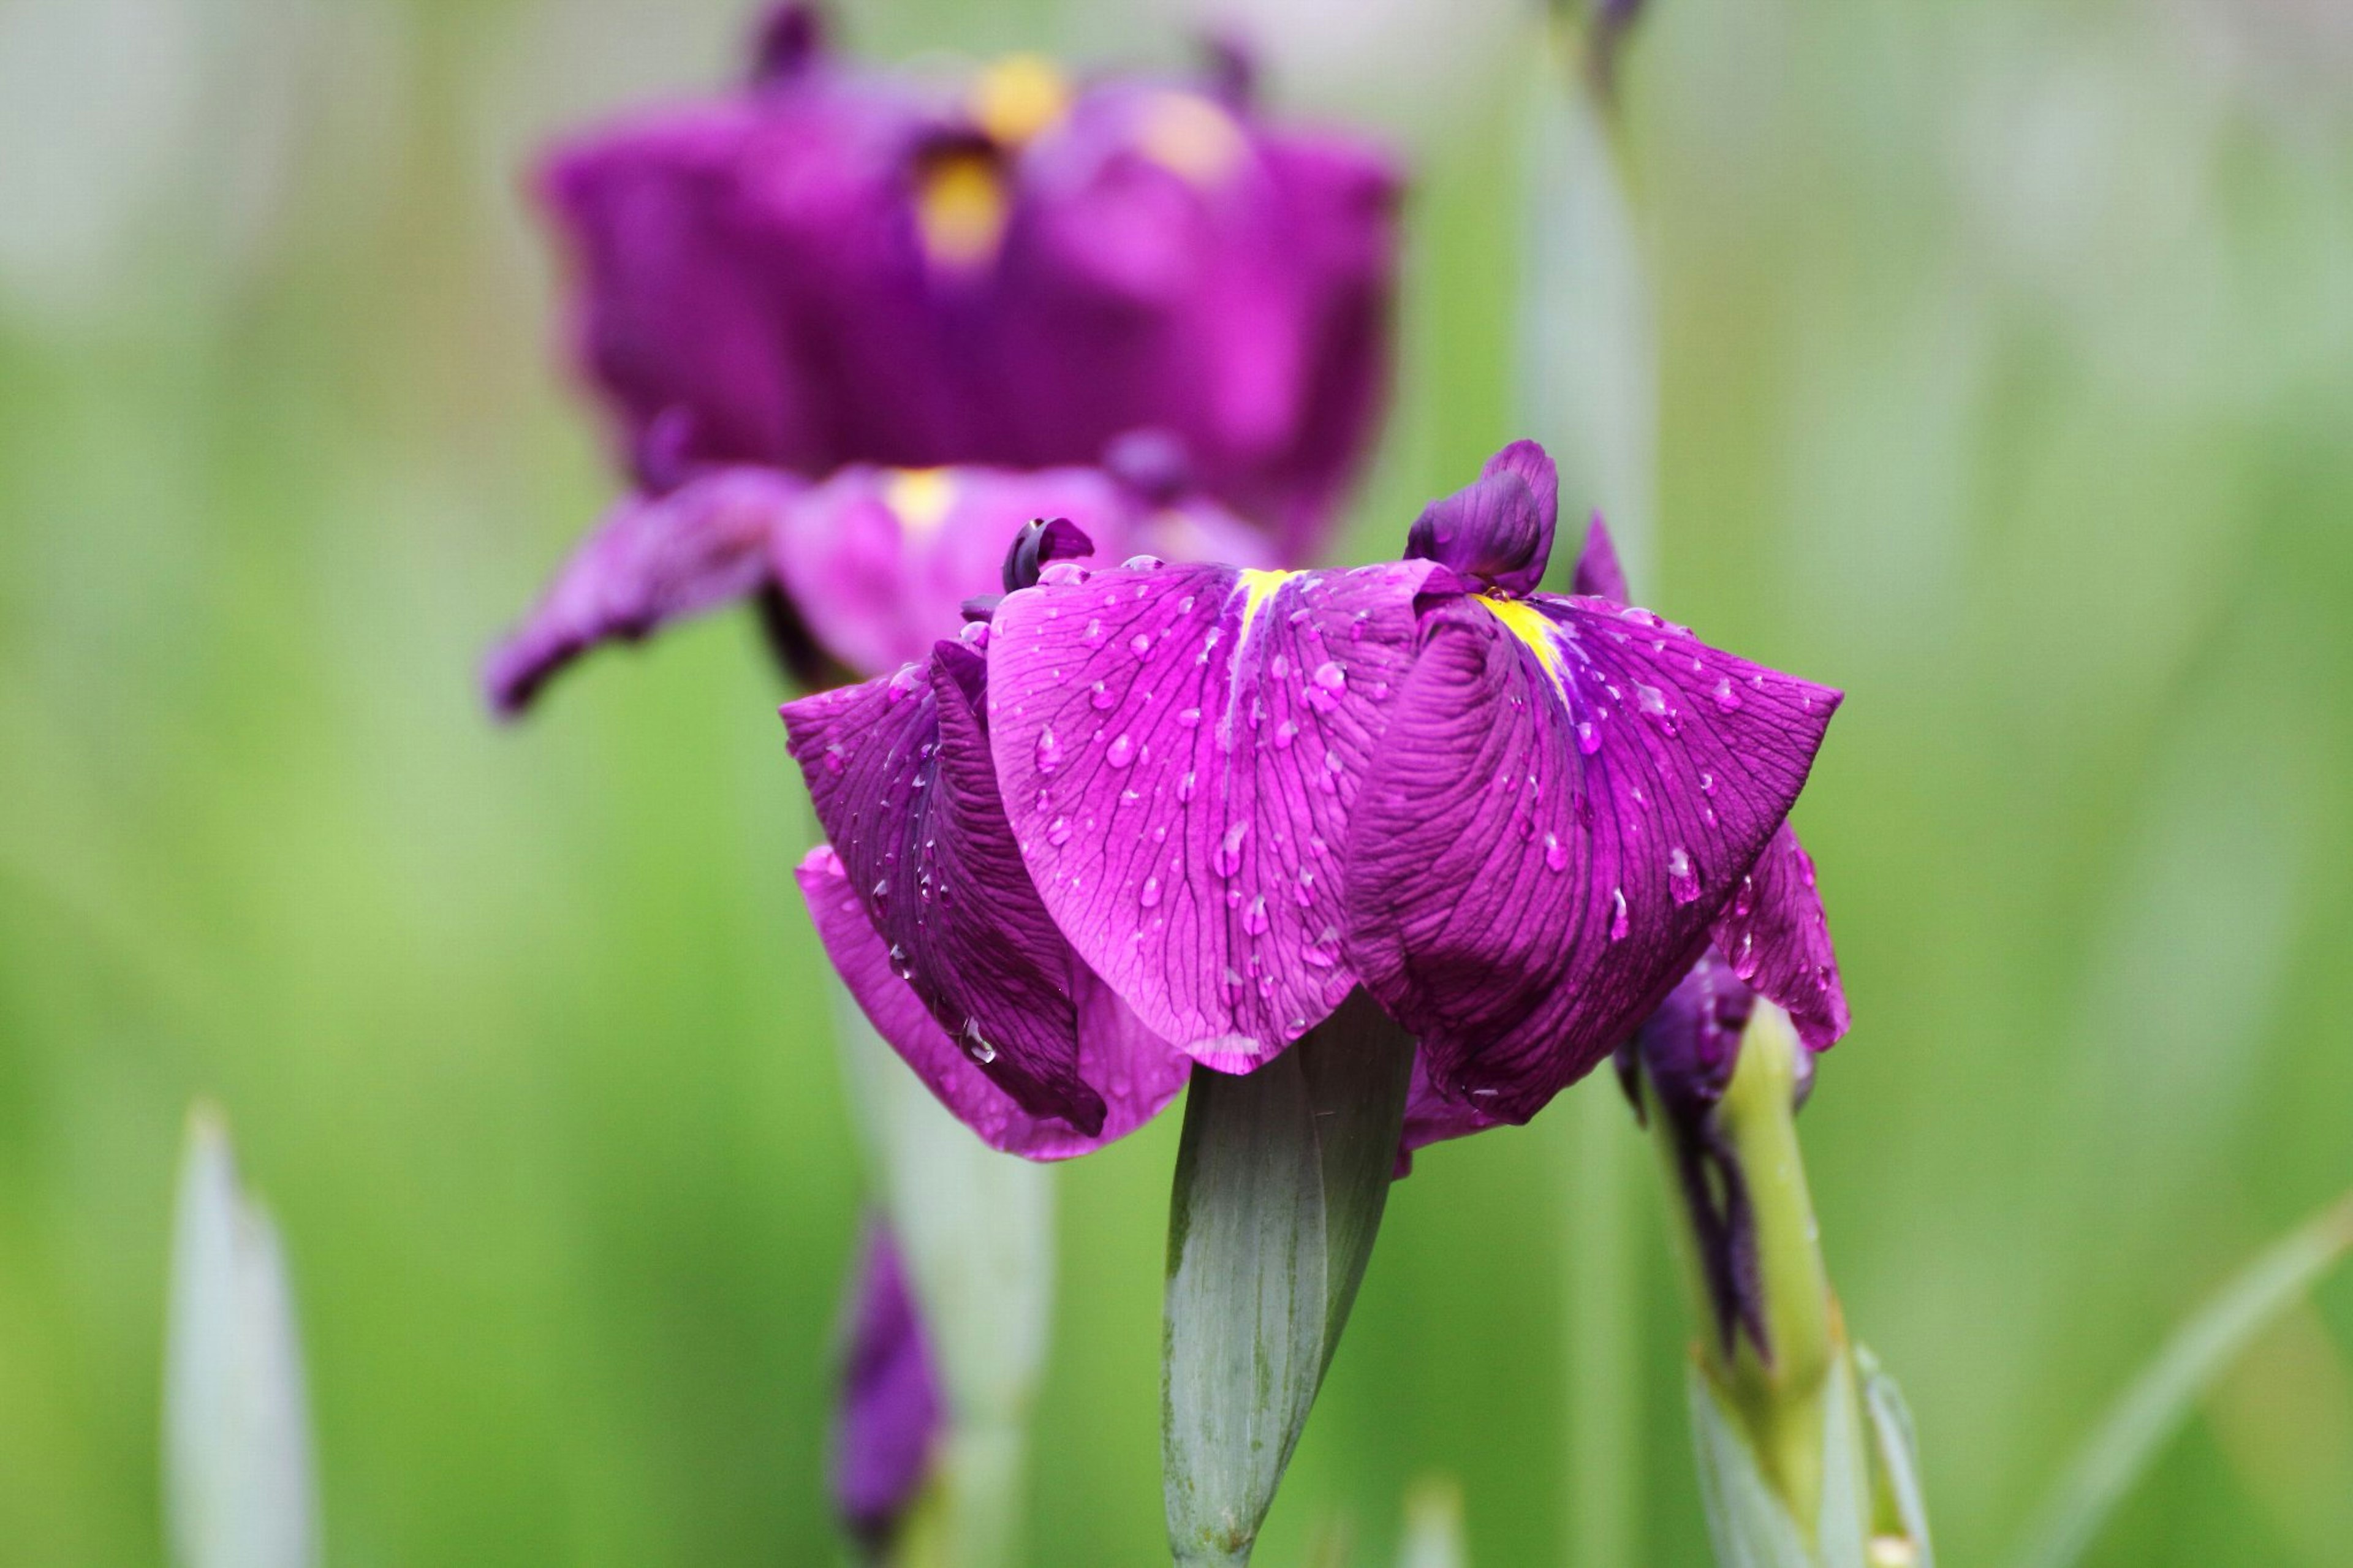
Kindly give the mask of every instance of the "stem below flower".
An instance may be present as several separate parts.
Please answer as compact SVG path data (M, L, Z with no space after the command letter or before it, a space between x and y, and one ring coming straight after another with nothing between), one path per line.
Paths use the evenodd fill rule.
M1194 1070L1172 1197L1164 1339L1164 1493L1172 1553L1180 1568L1245 1564L1338 1342L1377 1231L1398 1152L1414 1045L1361 991L1281 1057L1244 1076Z

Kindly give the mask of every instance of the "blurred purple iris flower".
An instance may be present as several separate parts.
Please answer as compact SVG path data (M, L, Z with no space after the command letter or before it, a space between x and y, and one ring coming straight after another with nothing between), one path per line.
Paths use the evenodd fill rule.
M1313 553L1364 456L1386 395L1399 174L1387 155L1355 138L1271 125L1245 102L1248 71L1224 68L1201 83L1121 76L1073 86L1043 59L1016 56L953 91L900 74L857 71L824 53L812 13L791 5L772 13L758 39L754 80L732 96L638 115L556 148L538 182L571 261L575 354L607 405L637 489L567 567L541 613L494 661L492 700L512 712L592 625L633 637L668 616L754 594L807 611L812 588L765 565L759 538L799 489L847 467L1057 468L1145 451L1165 480L1250 521L1293 557Z
M494 709L510 717L524 709L554 674L601 642L639 640L668 622L745 598L761 604L781 659L805 684L824 685L872 674L923 656L938 634L955 626L961 602L991 582L1006 537L1033 516L1068 516L1113 549L1152 550L1176 558L1261 558L1263 537L1210 502L1171 492L1157 478L1074 468L1023 472L980 468L893 470L860 465L813 485L775 469L739 465L702 473L664 495L624 501L566 564L531 614L491 655L484 679Z
M841 1383L832 1437L831 1480L836 1508L847 1530L864 1548L879 1556L929 1479L944 1420L944 1405L932 1355L896 1245L879 1221L868 1227L846 1310Z
M829 841L802 870L825 942L878 1027L992 1143L1037 1154L1082 1152L1147 1119L1174 1092L1187 1061L1242 1072L1281 1052L1360 986L1419 1044L1406 1146L1529 1117L1630 1035L1715 940L1776 977L1811 889L1765 868L1841 694L1721 653L1653 615L1596 596L1538 592L1556 523L1556 476L1543 450L1525 441L1498 453L1473 485L1425 511L1400 563L1325 574L1133 562L1104 571L1051 560L955 641L888 679L787 704L784 715ZM971 1110L983 1086L1004 1102L990 1117Z

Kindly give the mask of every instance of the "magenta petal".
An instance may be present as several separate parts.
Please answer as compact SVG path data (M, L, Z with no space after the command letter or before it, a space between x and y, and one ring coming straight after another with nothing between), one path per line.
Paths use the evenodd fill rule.
M1348 844L1349 955L1376 998L1421 1045L1435 1088L1500 1120L1524 1121L1623 1039L1699 955L1715 921L1794 803L1840 694L1725 656L1646 612L1542 595L1527 602L1457 599L1429 614L1423 652L1394 703L1377 768L1358 796Z
M1411 1154L1420 1148L1504 1124L1501 1119L1481 1109L1478 1104L1445 1094L1431 1081L1427 1058L1418 1049L1409 1085L1407 1109L1400 1141L1398 1175L1409 1170Z
M1008 812L1041 897L1073 946L1155 1031L1210 1065L1234 1071L1271 1056L1335 1008L1356 981L1343 952L1341 858L1348 813L1412 651L1414 594L1433 569L1413 562L1341 574L1281 574L1205 567L1110 570L1088 577L1067 564L1050 568L1042 585L1008 595L997 609L989 657L989 723Z
M878 1547L888 1541L929 1479L936 1446L945 1427L944 1400L925 1330L908 1285L902 1259L887 1228L870 1221L847 1306L840 1385L834 1417L829 1469L835 1505L843 1522L857 1539Z
M801 490L799 480L756 467L712 471L663 496L634 498L617 508L568 560L531 615L493 652L485 667L484 683L491 704L502 716L513 716L528 707L546 680L600 641L640 639L665 623L749 595L768 581L770 538Z
M885 944L887 960L921 996L934 1020L1009 1094L1033 1114L1055 1117L1091 1135L1103 1125L1104 1102L1079 1076L1075 1011L1069 991L1070 950L1034 896L999 805L972 700L981 682L979 656L961 644L943 644L928 667L907 666L892 678L818 694L786 706L791 748L806 776L818 816Z
M1577 595L1602 599L1620 605L1629 602L1628 585L1610 534L1599 512L1590 521L1588 534L1574 572L1573 591Z
M1813 1052L1826 1049L1846 1032L1851 1019L1811 861L1785 822L1746 877L1713 928L1713 941L1738 978L1788 1014L1801 1041Z
M1249 527L1204 501L1157 507L1096 469L1070 468L1021 471L971 467L913 470L858 467L843 470L810 491L776 534L775 570L811 635L836 658L861 674L879 674L925 658L935 640L955 630L965 600L998 592L1007 547L1033 518L1067 518L1093 542L1097 559L1115 562L1140 552L1175 558L1208 559L1208 552L1238 550L1247 563L1265 548Z
M832 847L820 846L804 859L796 875L828 956L871 1023L948 1110L993 1149L1046 1162L1087 1153L1134 1131L1155 1116L1185 1086L1191 1061L1145 1029L1100 981L1082 972L1076 986L1080 1075L1102 1088L1106 1110L1099 1130L1090 1135L1054 1117L1032 1114L1018 1102L942 1030L912 986L894 973L883 941Z
M1409 531L1406 556L1436 561L1461 578L1517 596L1534 591L1542 578L1552 544L1556 508L1556 477L1552 460L1536 443L1523 440L1504 448L1484 465L1478 481L1427 508Z

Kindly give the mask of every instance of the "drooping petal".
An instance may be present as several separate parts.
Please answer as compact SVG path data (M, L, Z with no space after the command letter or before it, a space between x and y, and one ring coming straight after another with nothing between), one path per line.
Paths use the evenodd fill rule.
M1436 561L1465 580L1516 597L1534 591L1542 579L1552 545L1556 510L1556 477L1552 460L1536 443L1520 440L1488 459L1475 483L1429 506L1409 531L1406 556Z
M1506 1121L1524 1121L1624 1038L1699 955L1713 923L1778 829L1802 785L1839 694L1722 654L1647 612L1541 595L1530 601L1455 598L1428 613L1422 651L1398 694L1350 826L1346 884L1350 957L1376 998L1420 1041L1435 1087Z
M565 563L534 610L493 652L485 668L484 682L490 703L502 716L514 716L528 707L548 679L601 641L641 639L664 623L750 595L768 583L770 539L800 494L801 484L787 475L758 468L737 468L708 472L664 496L634 498L618 506Z
M1572 591L1577 595L1597 598L1619 605L1629 603L1628 585L1610 533L1598 511L1589 521L1588 533L1575 570Z
M1417 1049L1397 1166L1399 1178L1410 1172L1413 1153L1420 1148L1504 1124L1500 1119L1481 1110L1477 1103L1447 1095L1431 1081L1426 1058Z
M1068 947L1035 896L1004 817L974 700L983 679L980 656L965 644L942 643L928 665L905 667L894 677L825 692L786 705L790 747L805 775L819 821L881 938L890 966L911 984L940 1026L1013 1098L1034 1114L1058 1118L1089 1135L1100 1131L1105 1112L1103 1099L1081 1079Z
M871 1550L883 1548L928 1481L945 1424L945 1402L927 1337L893 1239L879 1221L870 1221L846 1305L843 1356L831 1440L830 1478L835 1509L850 1533Z
M993 1149L1048 1162L1084 1154L1124 1136L1150 1120L1184 1087L1191 1060L1150 1034L1103 984L1090 973L1079 973L1074 1002L1080 1076L1097 1088L1107 1110L1098 1131L1090 1135L1054 1117L1036 1115L1023 1108L943 1030L909 984L894 973L887 947L832 847L821 845L803 861L796 875L828 956L871 1023L948 1110Z
M1811 859L1785 822L1737 889L1713 929L1713 941L1735 975L1788 1013L1801 1042L1812 1052L1825 1050L1848 1030L1850 1016Z
M1008 812L1041 898L1074 947L1155 1032L1212 1066L1234 1071L1271 1056L1336 1007L1356 981L1342 949L1341 848L1350 809L1412 655L1414 594L1434 568L1409 562L1342 574L1286 574L1207 567L1108 570L1089 576L1066 563L1050 568L1040 586L1009 595L997 609L989 658L989 726Z
M1118 560L1138 552L1199 560L1206 552L1238 551L1245 563L1261 556L1266 546L1248 526L1204 500L1156 507L1098 469L1069 468L1026 471L976 468L894 469L858 467L843 470L809 492L776 533L775 570L813 636L835 657L860 673L878 674L924 658L934 641L955 630L965 601L997 592L1006 547L1032 518L1068 518L1093 542L1098 559Z

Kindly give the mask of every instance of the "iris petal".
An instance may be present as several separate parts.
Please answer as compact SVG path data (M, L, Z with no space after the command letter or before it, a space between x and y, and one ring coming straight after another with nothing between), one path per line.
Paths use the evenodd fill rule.
M1426 616L1423 652L1397 696L1375 770L1357 798L1348 844L1349 956L1377 1000L1420 1041L1434 1089L1499 1120L1524 1121L1622 1040L1700 954L1714 922L1777 831L1803 783L1840 694L1724 655L1647 612L1543 595L1525 602L1454 599Z
M828 956L870 1022L948 1110L993 1149L1044 1162L1088 1153L1147 1122L1183 1088L1192 1062L1145 1030L1115 996L1090 973L1078 975L1074 1005L1079 1020L1079 1067L1082 1077L1103 1087L1105 1113L1098 1130L1089 1134L1061 1120L1026 1110L942 1029L911 985L895 973L885 943L833 848L820 845L800 864L797 879Z
M908 666L893 678L829 691L786 706L791 748L806 776L819 820L885 946L885 957L965 1052L1027 1110L1095 1134L1104 1122L1104 1101L1080 1076L1075 1006L1070 993L1070 951L1032 892L997 798L973 699L982 681L979 655L960 644L943 644L928 667Z
M710 472L661 497L635 497L617 507L567 561L533 610L492 654L484 669L484 683L491 706L503 717L522 713L549 679L578 657L603 641L638 641L665 623L748 596L768 582L770 540L803 489L797 479L757 468L736 468Z
M1007 809L1040 895L1078 952L1161 1035L1211 1066L1236 1071L1273 1055L1338 1005L1356 980L1343 950L1345 825L1413 646L1413 596L1433 568L1417 562L1333 574L1282 574L1207 567L1111 570L1008 595L997 610L989 656L989 719Z
M1788 1013L1801 1041L1813 1052L1826 1049L1846 1032L1851 1019L1811 859L1786 822L1737 888L1713 930L1713 938L1736 976Z

